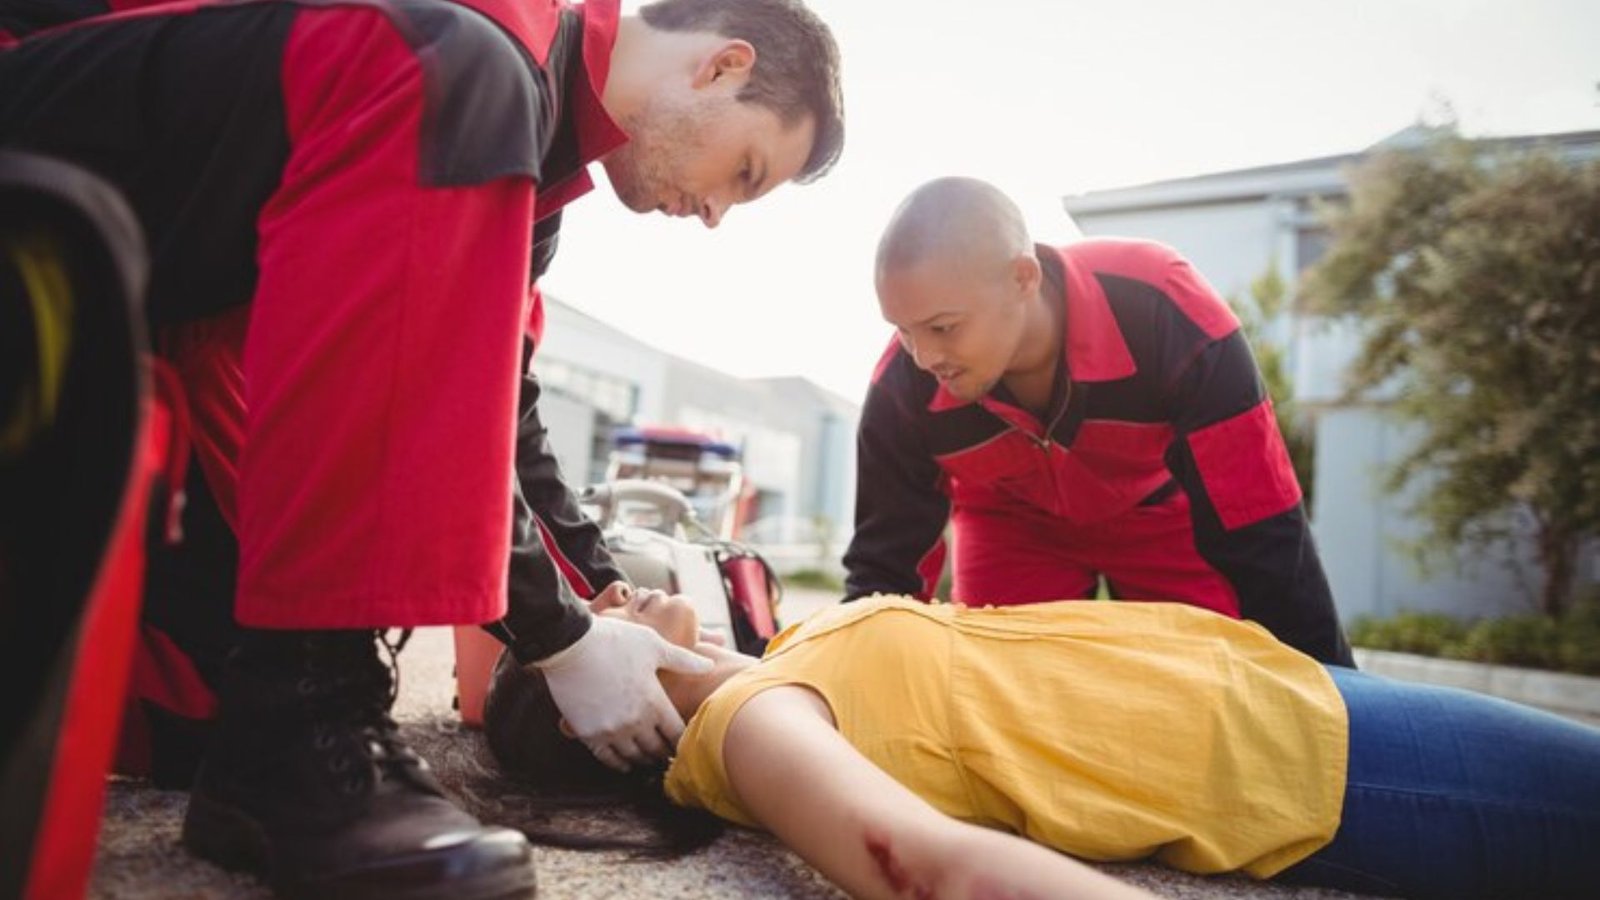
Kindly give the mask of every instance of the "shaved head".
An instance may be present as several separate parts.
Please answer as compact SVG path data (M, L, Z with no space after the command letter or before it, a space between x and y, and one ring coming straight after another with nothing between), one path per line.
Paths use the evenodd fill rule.
M876 277L880 280L933 259L950 263L972 272L995 271L1015 257L1032 253L1032 246L1020 211L1008 197L991 185L975 178L949 177L933 180L916 189L894 212L877 248Z
M886 321L895 326L901 343L917 367L934 375L947 392L963 401L976 400L1004 379L1013 390L1033 394L1040 383L1049 391L1060 340L1051 305L1041 295L1042 270L1017 206L992 185L972 178L948 177L926 183L911 194L894 212L878 247L875 278L880 309Z

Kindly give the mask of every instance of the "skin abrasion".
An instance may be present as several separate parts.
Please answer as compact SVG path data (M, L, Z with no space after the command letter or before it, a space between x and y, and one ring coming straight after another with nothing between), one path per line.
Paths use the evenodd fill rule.
M895 896L919 900L938 900L942 897L969 900L1045 900L1044 896L1031 891L1020 890L1014 885L996 884L988 874L980 874L973 880L958 876L955 886L946 885L943 892L937 891L930 885L922 883L909 872L895 853L890 838L882 833L868 832L864 838L865 847L877 870ZM969 877L975 873L967 872Z
M865 846L880 873L897 896L911 897L915 900L934 900L935 895L931 888L924 885L914 884L911 877L895 857L891 843L886 836L868 833L864 838Z

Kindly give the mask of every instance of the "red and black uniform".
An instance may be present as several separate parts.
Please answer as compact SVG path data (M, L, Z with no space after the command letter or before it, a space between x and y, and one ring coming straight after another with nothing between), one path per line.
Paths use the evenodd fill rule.
M1145 241L1087 240L1060 249L1038 247L1048 297L1064 305L1062 355L1049 413L1043 420L1024 409L1002 384L975 403L956 400L895 341L880 361L866 400L859 432L856 531L845 560L850 598L881 592L931 596L944 562L943 532L951 525L955 598L970 604L1012 604L1091 595L1102 574L1117 598L1177 600L1258 621L1287 643L1325 662L1353 664L1300 501L1301 494L1252 355L1233 313L1187 262L1168 248Z
M185 516L190 542L152 561L151 616L160 619L162 596L191 598L226 591L240 624L268 628L366 628L504 620L496 631L526 660L545 656L582 636L588 615L556 575L558 561L591 590L622 577L561 481L536 412L537 382L524 374L543 319L534 282L553 253L562 206L592 187L584 167L627 140L601 106L619 14L616 0L570 6L563 0L228 0L155 4L126 0L123 11L36 31L0 54L0 143L67 159L100 174L125 193L149 238L152 267L147 310L159 352L178 370L193 414L197 497ZM39 17L0 20L16 39ZM167 617L172 628L199 621L182 610Z
M157 386L165 380L145 365L146 336L138 311L145 273L145 250L135 217L110 186L83 171L55 160L0 149L0 654L8 673L0 703L0 896L27 899L83 896L86 889L98 823L137 626L146 500L169 460L184 458Z

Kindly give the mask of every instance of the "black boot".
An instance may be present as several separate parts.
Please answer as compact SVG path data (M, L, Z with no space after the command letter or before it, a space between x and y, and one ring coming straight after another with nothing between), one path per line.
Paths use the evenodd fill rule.
M250 870L266 877L279 894L293 898L482 900L533 896L535 885L531 848L519 831L486 827L451 802L422 759L402 743L388 711L392 700L389 670L379 658L373 631L248 631L224 672L216 737L197 777L184 822L183 841L193 853L229 868Z

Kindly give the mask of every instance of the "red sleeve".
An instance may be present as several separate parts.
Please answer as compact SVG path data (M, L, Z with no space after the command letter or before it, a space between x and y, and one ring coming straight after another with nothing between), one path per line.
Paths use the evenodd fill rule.
M1282 641L1324 662L1350 666L1353 662L1302 505L1301 493L1270 403L1246 341L1236 329L1204 351L1180 377L1173 396L1175 439L1167 454L1167 465L1190 498L1196 550L1234 586L1241 614L1264 625Z
M283 85L291 148L280 187L258 219L260 276L246 346L247 440L239 468L240 569L238 615L244 624L271 627L362 627L486 621L504 614L520 345L527 314L527 281L535 190L527 177L506 177L461 187L425 187L419 175L425 80L416 56L384 14L364 7L326 7L301 11L284 54Z
M1270 399L1263 399L1239 414L1191 432L1188 439L1199 476L1225 530L1231 531L1293 508L1301 500L1301 491L1275 417Z

